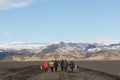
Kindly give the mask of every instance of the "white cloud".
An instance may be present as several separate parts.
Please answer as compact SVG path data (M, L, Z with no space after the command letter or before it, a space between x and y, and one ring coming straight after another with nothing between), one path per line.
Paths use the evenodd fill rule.
M96 40L106 41L107 40L111 40L111 38L107 36L103 35L104 36L99 36Z
M10 32L6 31L7 32L3 32L3 36L8 37L12 37L14 35Z
M115 43L118 43L120 40L116 40L111 38L108 36L102 35L104 36L99 36L98 38L94 40L94 42L101 43L103 43L107 45Z
M0 0L0 10L4 10L14 8L19 8L28 6L36 2L40 1L42 0Z

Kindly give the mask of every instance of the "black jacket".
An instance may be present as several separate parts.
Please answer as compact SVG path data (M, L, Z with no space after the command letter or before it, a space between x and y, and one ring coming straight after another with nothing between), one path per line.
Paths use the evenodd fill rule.
M70 65L71 68L74 68L75 66L74 62L71 61L69 65Z
M54 67L58 67L58 61L55 60L54 65Z

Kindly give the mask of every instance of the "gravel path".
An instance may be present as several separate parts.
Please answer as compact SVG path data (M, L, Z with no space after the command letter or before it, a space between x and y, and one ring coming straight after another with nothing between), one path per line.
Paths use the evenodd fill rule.
M58 72L51 72L49 69L48 72L45 73L44 71L39 69L39 66L30 66L28 67L16 69L8 70L9 73L4 74L4 75L3 77L1 72L0 75L0 80L120 80L120 77L119 76L115 76L101 72L91 70L82 68L79 67L78 70L74 71L74 73L71 73L70 69L69 68L67 72L60 72L60 67Z
M51 72L49 71L46 73L39 74L27 80L120 80L120 78L119 78L115 76L103 73L91 70L80 68L78 70L73 73L69 72L71 71L65 72Z

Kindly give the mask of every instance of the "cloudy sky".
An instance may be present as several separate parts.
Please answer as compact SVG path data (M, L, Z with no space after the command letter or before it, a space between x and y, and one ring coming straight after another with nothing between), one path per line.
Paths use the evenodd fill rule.
M115 40L120 40L120 0L0 0L0 42L43 42L41 43L48 42L68 41L79 41L100 40L110 39Z

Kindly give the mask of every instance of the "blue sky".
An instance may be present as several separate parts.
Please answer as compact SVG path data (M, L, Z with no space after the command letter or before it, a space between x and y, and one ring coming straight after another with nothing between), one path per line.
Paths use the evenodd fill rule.
M120 31L120 0L1 0L0 3L0 42L39 42L43 43L48 42L69 41L86 41L100 39L105 39L120 40L120 35L119 37Z

